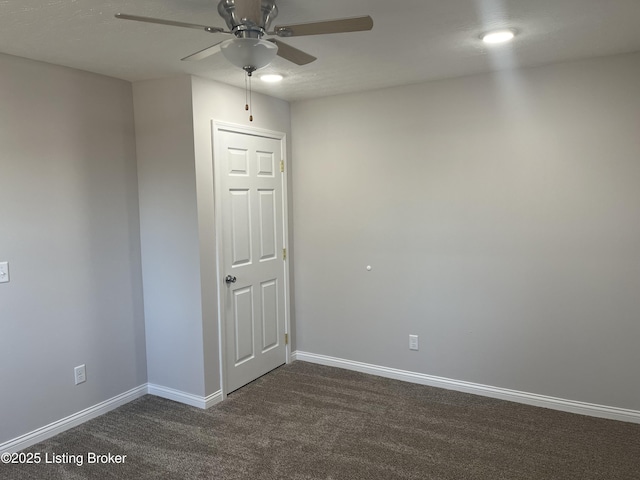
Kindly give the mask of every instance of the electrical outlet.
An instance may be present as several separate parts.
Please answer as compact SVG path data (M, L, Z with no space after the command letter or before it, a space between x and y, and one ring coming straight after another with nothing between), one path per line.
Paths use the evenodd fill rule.
M10 278L9 277L9 267L8 262L0 262L0 283L4 283L9 282Z
M419 350L419 344L418 335L409 335L409 349L411 350L415 350L415 351Z
M75 384L77 385L85 382L86 380L86 368L84 364L74 368Z

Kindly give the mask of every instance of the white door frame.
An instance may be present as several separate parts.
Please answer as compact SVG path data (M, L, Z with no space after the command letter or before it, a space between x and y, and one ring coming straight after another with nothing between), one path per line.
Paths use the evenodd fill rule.
M282 176L283 208L283 246L289 253L288 244L289 222L288 209L287 166L286 133L252 127L248 127L218 120L211 120L211 127L213 173L214 179L214 210L215 220L217 293L218 299L217 305L218 321L219 351L220 371L222 399L226 399L227 395L226 360L226 322L224 317L226 309L226 285L222 280L223 275L222 266L223 262L222 235L222 193L220 185L219 162L216 161L218 152L219 138L219 132L223 131L265 137L279 140L281 144L282 159L285 166ZM290 335L290 296L288 258L284 260L285 334ZM285 347L287 365L291 361L291 336Z

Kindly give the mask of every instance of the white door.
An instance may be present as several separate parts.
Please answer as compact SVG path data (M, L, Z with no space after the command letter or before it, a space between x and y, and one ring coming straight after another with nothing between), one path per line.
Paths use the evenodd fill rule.
M280 139L228 130L219 129L215 132L216 152L216 172L218 183L222 230L221 266L224 316L225 392L229 393L261 376L286 362L285 327L285 276L283 175L281 171L282 148Z

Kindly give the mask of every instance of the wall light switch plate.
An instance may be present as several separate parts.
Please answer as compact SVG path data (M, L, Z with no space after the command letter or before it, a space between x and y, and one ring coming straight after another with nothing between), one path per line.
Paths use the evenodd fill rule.
M0 262L0 283L5 283L9 282L9 267L8 262Z

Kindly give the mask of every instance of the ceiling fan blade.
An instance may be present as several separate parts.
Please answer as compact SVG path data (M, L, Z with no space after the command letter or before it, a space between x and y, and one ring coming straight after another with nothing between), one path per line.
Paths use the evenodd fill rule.
M230 33L221 28L217 27L202 25L181 22L148 17L124 14L122 13L115 14L115 18L158 24L181 27L203 30L212 33Z
M205 48L195 53L181 59L183 61L195 61L203 59L218 53L220 52L220 45L221 41L217 43Z
M308 23L276 26L271 34L283 37L302 36L339 33L371 30L373 27L373 19L369 16L358 17Z
M305 65L312 62L316 60L317 58L313 56L291 46L281 41L273 39L267 40L277 45L278 49L277 55L289 61L298 65Z
M252 22L256 25L260 25L262 15L261 10L262 0L235 0L235 15L238 20L246 19Z

